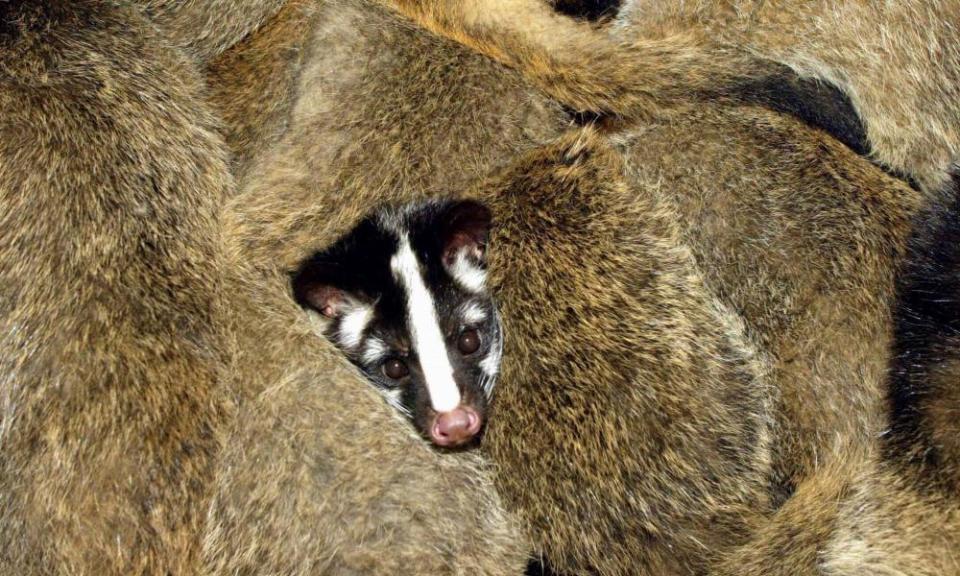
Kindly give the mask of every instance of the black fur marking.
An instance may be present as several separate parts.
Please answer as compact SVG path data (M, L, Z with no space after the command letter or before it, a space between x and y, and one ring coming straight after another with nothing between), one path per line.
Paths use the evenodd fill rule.
M402 325L406 316L406 305L403 293L390 272L390 259L397 250L397 239L382 229L373 217L369 217L360 222L354 230L325 251L318 253L303 263L293 277L292 282L295 299L302 307L311 308L305 294L310 287L319 284L332 285L359 296L366 302L380 301L379 309L385 316L384 321Z
M893 460L905 461L924 473L937 473L942 458L931 438L926 411L929 402L938 400L938 391L930 379L931 372L946 361L960 359L960 277L960 177L954 174L948 199L921 214L910 245L907 260L898 280L898 299L894 314L894 342L888 394L891 413L891 429L886 439L886 451Z
M596 21L602 18L612 17L616 15L621 5L621 0L556 0L554 6L557 11L563 14L592 21Z
M528 565L525 571L525 576L557 576L555 572L553 572L546 561L541 559L542 560L531 560Z
M475 409L483 422L485 418L488 390L495 382L495 375L485 372L483 361L498 350L502 336L493 300L488 294L475 294L459 286L444 264L444 257L466 249L473 266L484 267L483 253L490 224L490 211L481 203L466 201L432 201L381 207L332 245L303 262L291 279L293 295L302 307L327 315L329 320L322 330L387 398L390 403L408 415L420 432L429 439L433 413L419 352L409 331L407 289L395 275L391 265L400 248L401 239L407 239L419 265L423 280L432 296L440 331L463 403ZM341 301L352 301L369 307L372 313L364 328L358 345L345 345L340 333L343 317L336 310ZM459 336L467 329L476 330L481 337L478 349L466 353L454 352ZM406 364L407 374L392 379L384 369L384 362L392 357ZM463 316L463 305L479 307L484 317L467 320ZM369 349L374 338L381 344ZM364 356L367 349L374 353L370 357Z
M823 130L861 156L868 156L870 148L865 127L846 93L829 82L800 76L784 65L778 73L748 82L741 87L739 95L744 101L761 105L778 112L792 116L809 125Z

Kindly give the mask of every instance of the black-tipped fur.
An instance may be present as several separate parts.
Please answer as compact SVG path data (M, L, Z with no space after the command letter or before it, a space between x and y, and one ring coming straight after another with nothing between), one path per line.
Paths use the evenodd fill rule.
M949 440L960 428L955 422L951 431L943 428L950 425L950 414L960 415L960 405L956 404L960 394L960 340L960 178L954 173L949 198L943 205L935 205L923 214L911 244L909 259L898 283L898 303L895 314L895 337L890 384L891 430L886 447L895 458L905 459L920 469L921 473L940 482L955 482L959 481L956 445Z

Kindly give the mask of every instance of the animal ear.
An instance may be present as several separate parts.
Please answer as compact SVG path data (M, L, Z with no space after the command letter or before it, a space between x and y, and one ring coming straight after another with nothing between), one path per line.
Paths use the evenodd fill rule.
M313 310L328 318L336 318L344 313L346 309L354 302L353 296L347 291L335 285L332 279L336 277L338 268L335 264L320 261L316 256L313 260L307 261L293 277L292 286L296 301L303 307Z
M442 228L443 232L443 262L445 266L452 266L460 252L466 252L467 257L471 258L478 262L484 262L487 243L492 222L492 215L490 210L481 203L471 200L463 200L452 203L442 214L443 222Z
M299 299L302 305L305 304L327 318L335 318L341 315L344 309L348 304L349 298L342 290L333 286L320 284L305 286Z

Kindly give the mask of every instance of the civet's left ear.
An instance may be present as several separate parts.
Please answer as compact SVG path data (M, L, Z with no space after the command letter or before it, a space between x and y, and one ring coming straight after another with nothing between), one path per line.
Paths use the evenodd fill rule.
M468 257L479 263L484 262L487 243L492 222L492 215L490 210L481 203L471 200L462 200L451 203L440 216L442 224L443 262L445 266L453 265L458 255L463 252Z

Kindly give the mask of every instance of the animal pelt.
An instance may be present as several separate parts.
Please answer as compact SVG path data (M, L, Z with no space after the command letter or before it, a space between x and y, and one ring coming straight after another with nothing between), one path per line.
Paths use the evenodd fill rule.
M960 487L960 178L955 175L944 202L929 206L919 214L907 261L898 279L898 303L895 315L895 338L891 363L890 407L892 420L890 433L884 437L889 457L906 465L907 469L930 482L932 488L955 494Z
M227 155L193 58L177 50L134 5L87 0L75 2L0 2L0 498L0 574L283 574L519 573L527 547L500 505L483 465L472 454L441 458L407 430L345 361L302 328L300 311L285 292L286 280L251 267L221 223L222 205L233 193Z
M461 190L493 206L498 222L491 245L491 273L499 288L507 336L504 372L482 449L494 461L497 486L536 546L561 572L610 574L721 570L741 558L751 566L776 566L775 538L798 531L811 543L798 556L840 541L853 551L858 531L881 521L861 511L864 501L918 550L931 545L929 570L937 569L943 541L923 539L937 530L952 539L951 501L918 496L912 482L878 455L876 440L887 425L885 382L895 282L923 196L828 136L792 117L759 107L691 99L648 109L646 120L611 136L587 129L544 144L564 126L560 113L513 74L413 28L366 2L331 2L306 46L310 55L297 63L296 92L266 138L236 139L249 161L243 188L225 215L240 252L256 267L281 275L344 232L374 204ZM817 486L862 486L864 497L835 515L835 492ZM255 97L238 80L217 100L233 106ZM900 550L892 529L871 535L870 549ZM816 574L821 564L797 560L798 574ZM932 509L935 526L916 526L921 514ZM266 67L259 73L287 75L286 67ZM858 557L850 553L837 559L855 567ZM484 85L515 88L498 92L478 89Z
M0 2L0 370L0 574L190 574L196 566L219 442L217 434L230 403L219 387L223 334L217 311L223 267L217 220L218 205L232 184L213 117L200 97L201 77L186 58L169 49L144 18L131 7L111 2Z
M738 46L754 54L786 64L801 75L834 84L849 96L864 124L872 156L881 163L915 179L932 196L948 184L950 167L960 154L960 107L957 103L960 86L960 53L957 30L960 25L960 2L952 0L925 2L864 2L840 0L809 0L798 2L769 2L750 0L727 2L670 2L626 0L611 31L615 39L633 41L637 38L665 38L677 34L704 33L722 45Z
M728 552L711 573L724 576L786 576L832 574L847 576L870 574L906 574L920 576L940 576L960 574L960 563L955 552L960 544L960 507L955 494L930 492L916 476L904 472L874 449L861 446L849 448L821 466L746 544Z
M960 22L960 4L955 1L889 4L839 1L702 3L626 1L616 21L605 30L555 14L547 4L533 0L489 0L464 4L447 0L381 0L427 28L458 41L523 72L530 81L576 111L604 116L615 129L636 118L695 99L721 99L781 105L792 99L791 76L795 74L834 86L852 103L865 134L864 148L878 163L913 180L932 197L942 189L960 147L960 109L955 104L960 77L960 56L954 32ZM801 110L810 120L832 122L815 110Z
M202 66L255 31L287 4L288 0L163 0L135 0L135 4L141 7L145 14L167 39Z
M246 282L231 284L228 310L234 323L229 342L231 357L223 379L237 400L237 413L226 429L204 536L204 567L207 574L475 574L504 575L519 573L525 563L529 546L493 491L489 471L474 453L441 454L434 451L380 398L333 347L319 340L302 319L302 310L288 297L288 277L249 270ZM240 250L234 268L248 270Z
M688 573L703 569L718 550L745 540L769 507L770 453L774 393L763 376L767 366L747 337L743 322L709 289L689 247L683 240L674 205L656 189L628 186L621 156L589 129L528 153L511 168L474 191L499 215L491 243L491 280L499 299L506 333L502 389L498 393L483 446L497 466L497 486L520 513L543 555L561 570L619 574L632 570L644 574Z
M311 23L299 34L300 42L287 53L309 54L306 58L287 59L270 57L272 39L286 28L289 16L282 11L272 23L214 63L208 78L215 104L227 120L224 134L238 158L236 169L242 176L238 194L225 211L252 264L289 271L312 252L337 238L377 203L387 198L397 201L460 190L513 159L518 152L553 139L571 122L562 108L531 88L517 75L459 45L431 35L374 3L361 0L330 0L315 11ZM290 89L276 92L276 106L260 107L261 88L275 83Z

